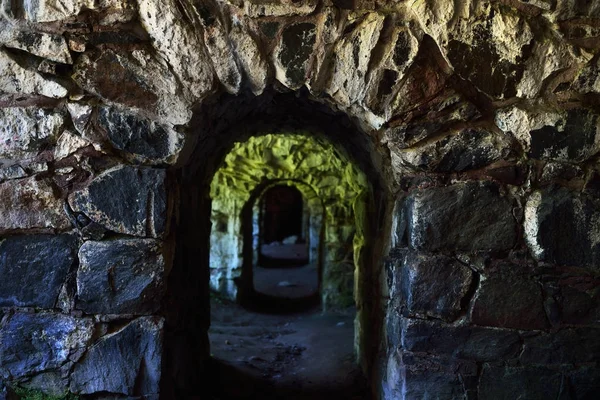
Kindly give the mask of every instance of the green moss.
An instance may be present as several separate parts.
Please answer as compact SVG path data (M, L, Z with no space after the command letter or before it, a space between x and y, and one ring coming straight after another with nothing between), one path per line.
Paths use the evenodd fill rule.
M54 396L45 394L38 390L22 388L23 387L12 387L13 390L20 400L78 400L79 396L69 393L65 395L61 396Z

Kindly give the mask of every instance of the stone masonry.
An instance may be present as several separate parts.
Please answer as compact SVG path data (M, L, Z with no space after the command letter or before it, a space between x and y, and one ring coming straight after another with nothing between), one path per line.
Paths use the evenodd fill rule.
M593 399L600 391L600 1L558 0L0 0L0 399L10 395L13 387L25 387L58 396L73 393L87 399L182 399L209 384L203 369L207 356L210 212L210 181L234 143L259 133L286 133L292 127L322 135L349 154L365 175L374 192L364 212L370 223L363 233L365 246L353 287L359 309L357 352L376 399Z

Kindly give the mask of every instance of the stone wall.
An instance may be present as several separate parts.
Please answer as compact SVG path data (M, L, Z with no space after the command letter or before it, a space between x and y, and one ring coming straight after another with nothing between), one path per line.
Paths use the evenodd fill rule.
M20 385L60 395L68 391L94 398L176 397L191 393L203 379L202 362L207 356L210 209L210 180L233 144L257 133L292 132L293 128L320 133L348 153L373 186L373 199L365 200L368 223L363 234L374 242L361 256L370 269L356 274L355 283L362 313L358 321L360 357L378 398L592 398L599 390L599 223L600 5L593 1L547 0L451 0L429 1L330 0L38 0L1 0L0 9L0 238L0 385Z

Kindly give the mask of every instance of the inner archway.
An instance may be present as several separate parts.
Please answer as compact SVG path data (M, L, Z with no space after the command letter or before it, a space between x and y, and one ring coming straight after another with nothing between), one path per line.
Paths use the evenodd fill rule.
M385 165L389 162L384 153L379 153L371 139L344 114L333 111L330 107L310 100L301 93L282 94L269 91L258 97L247 93L236 96L223 95L202 105L192 121L192 128L202 133L191 152L179 178L180 212L175 268L170 276L170 285L179 289L169 293L171 302L182 304L168 328L177 328L167 342L174 347L167 352L178 356L167 369L178 373L181 388L194 387L208 364L209 342L206 335L199 341L198 334L210 324L209 319L197 318L199 308L209 304L209 287L218 283L220 293L231 298L238 297L249 281L242 276L244 260L253 258L244 257L243 236L239 214L254 188L272 181L291 178L283 175L265 176L248 185L221 192L224 202L215 201L214 182L227 182L248 171L248 166L230 168L225 175L218 172L222 166L228 165L236 148L255 139L267 137L267 132L282 132L288 137L295 136L326 144L335 157L311 158L314 165L326 165L340 156L351 163L351 168L344 168L349 163L340 163L338 170L348 177L351 171L358 171L366 191L344 202L347 212L335 207L336 202L322 201L328 212L327 219L342 221L341 215L352 215L351 223L334 225L323 234L326 238L351 238L342 248L327 246L326 239L320 243L330 255L340 256L338 267L351 271L338 284L322 287L319 299L325 307L340 299L356 307L356 319L345 324L354 326L350 333L350 346L354 345L355 353L349 357L357 360L368 380L376 371L383 315L381 308L383 260L389 238L391 220L383 218L392 208L389 178L384 178ZM220 248L226 250L232 243L237 250L224 255L225 265L237 265L228 276L225 268L220 271L210 266L215 266L213 254ZM345 194L355 191L324 179L332 193ZM207 349L204 357L190 359L190 347L200 345ZM211 365L209 382L216 385L221 374ZM364 222L353 237L350 227L356 227L355 217L360 217ZM343 297L334 294L340 288L349 289ZM295 180L310 178L311 174L299 174ZM198 291L208 294L203 299L197 296ZM216 320L214 313L211 317L213 328ZM215 240L215 233L225 240ZM198 362L203 363L197 367L189 367ZM188 367L178 367L187 361ZM216 185L223 190L227 185ZM320 152L304 152L312 155ZM267 146L269 150L278 146Z
M244 256L250 264L250 254L252 250L252 266L246 266L252 276L254 294L271 297L272 302L292 299L298 303L304 302L306 307L319 303L320 296L319 292L321 280L325 208L316 191L309 185L301 181L285 180L277 180L259 186L242 212L243 227L253 227L244 229ZM278 212L269 216L269 208L274 204ZM269 229L279 232L279 236L272 235ZM282 230L278 224L283 224Z
M211 186L213 229L211 233L211 287L214 292L238 302L251 311L244 313L226 300L214 301L212 309L211 345L217 368L233 367L239 373L251 374L256 370L261 371L281 395L297 390L293 383L285 380L292 376L301 381L305 391L317 387L333 396L346 394L356 390L357 379L348 382L348 376L356 377L360 370L354 352L354 319L356 311L355 275L366 267L361 255L364 251L366 223L364 210L371 191L365 175L342 150L338 149L323 136L308 132L261 134L235 144L214 176ZM289 253L299 245L304 248L305 255L290 258ZM263 336L260 340L251 334L260 326ZM269 371L277 368L279 378L274 382ZM290 259L298 264L295 268L289 266ZM263 312L278 314L267 318ZM248 364L253 366L253 370L246 370ZM282 324L290 329L281 331ZM233 329L237 334L228 336ZM290 205L286 211L282 204Z

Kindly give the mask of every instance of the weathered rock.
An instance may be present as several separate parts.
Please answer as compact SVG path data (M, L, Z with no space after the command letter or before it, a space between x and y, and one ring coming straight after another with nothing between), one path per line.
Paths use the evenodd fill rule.
M113 240L101 242L89 241L83 244L79 252L80 266L77 275L77 296L76 307L89 314L149 314L157 311L161 302L164 285L165 262L161 242L149 238L139 240Z
M525 236L530 249L536 259L547 261L563 265L586 266L598 270L600 259L600 242L598 238L600 234L598 221L600 221L600 204L597 199L576 193L563 188L552 188L534 192L528 199L525 209Z
M163 322L160 318L146 317L134 320L121 329L102 338L91 348L74 368L71 376L70 391L79 394L90 394L98 392L104 392L132 396L146 396L158 394L161 374L163 327Z
M541 285L535 281L524 271L525 267L513 265L508 263L504 263L491 268L487 268L475 298L471 316L471 321L477 325L519 329L547 329L549 325L544 311Z
M73 210L82 212L93 221L115 232L138 236L162 237L166 233L167 211L167 192L165 184L166 174L165 170L124 166L106 171L94 179L85 190L73 193L70 197L69 201Z
M9 374L12 378L18 378L35 373L59 368L70 361L77 361L79 351L88 345L93 333L93 323L88 319L77 319L66 315L46 313L17 313L8 317L0 328L0 373L5 376Z
M54 155L56 160L62 159L74 153L78 150L88 146L90 143L86 140L70 131L69 130L65 130L58 140L55 150Z
M152 39L153 45L160 54L165 58L180 82L184 82L184 87L180 88L185 99L191 104L203 98L212 91L214 82L213 69L206 49L203 44L201 29L189 23L189 19L185 16L175 0L138 0L140 21ZM192 116L188 114L188 119Z
M94 108L88 104L82 103L71 102L67 104L67 109L71 117L71 119L75 128L79 134L84 135L87 125L91 118L92 113Z
M598 340L600 333L600 329L596 328L567 328L551 334L543 333L539 335L525 338L523 349L520 359L523 363L530 364L580 364L597 362L600 358L600 343Z
M523 398L535 400L540 400L552 398L557 399L564 399L569 398L567 386L564 381L566 377L561 372L540 367L511 367L497 366L485 364L481 375L478 393L479 398L484 399L512 399Z
M3 43L6 47L19 49L30 53L36 56L50 60L58 63L71 64L72 60L65 40L63 36L37 32L18 31L10 29L7 27L2 27L0 22L0 27L4 28L0 33L0 43Z
M229 34L231 40L238 60L248 80L249 87L255 95L260 95L266 87L269 67L256 41L244 26L239 22L234 22L232 28Z
M65 116L63 112L55 110L28 108L0 108L0 159L25 159L34 157L41 150L55 142L62 130L64 124Z
M441 322L401 318L401 343L403 349L414 352L424 352L442 355L450 355L455 358L478 361L498 361L512 358L516 356L520 348L520 339L517 332L505 329L463 326L452 326Z
M530 153L531 157L539 159L552 159L576 161L583 161L597 153L600 149L600 123L598 115L584 109L575 109L570 111L562 118L553 125L547 125L539 129L530 130Z
M0 274L3 278L0 282L0 307L25 307L54 308L56 304L61 287L65 284L67 275L75 261L76 253L76 238L71 235L32 235L30 236L13 236L0 241Z
M387 120L391 117L391 109L389 106L394 99L394 95L398 91L400 83L404 78L408 69L413 63L416 57L419 47L420 41L408 27L404 26L400 26L395 28L390 38L386 42L380 64L372 70L368 84L367 93L365 99L365 103L371 111Z
M400 150L394 151L392 155L392 163L397 174L407 171L416 171L423 170L435 172L459 172L467 170L481 168L503 158L508 158L511 143L506 137L497 135L482 129L463 129L435 142ZM393 141L389 146L394 148Z
M153 109L158 101L158 96L153 92L150 82L144 82L144 76L137 70L142 68L133 56L126 54L119 54L111 50L106 50L99 57L85 56L80 57L74 68L73 79L83 88L104 98L126 106Z
M307 77L307 72L310 60L313 53L317 37L317 26L312 22L301 22L303 23L292 24L285 27L282 32L281 37L275 57L276 75L277 79L283 84L289 88L296 89L304 85Z
M156 163L174 163L183 146L183 135L166 126L161 125L151 120L139 117L134 114L123 112L117 109L103 106L99 111L99 125L104 129L111 144L116 148L132 155L136 161Z
M600 122L597 114L589 110L580 108L572 109L567 112L561 112L539 109L535 111L529 111L515 107L496 112L496 123L500 129L515 136L529 155L534 158L546 160L552 160L572 162L579 162L584 161L596 154L600 149Z
M251 0L244 2L244 10L246 14L253 17L264 16L304 15L307 15L313 12L318 4L318 0L298 0L294 1L278 0Z
M394 282L397 287L396 292L392 292L392 296L401 295L408 312L412 314L435 317L450 321L454 320L462 310L463 300L469 289L473 278L472 272L469 268L452 258L440 255L427 255L409 251L400 269L394 272L395 276Z
M410 123L397 125L387 129L384 135L384 142L397 153L401 149L412 147L428 138L440 135L445 132L457 131L453 128L457 123L475 120L481 116L480 112L474 104L464 99L463 96L453 91L446 91L437 96L430 104L426 112L411 120Z
M595 62L592 62L582 69L573 83L572 86L573 89L581 93L600 93L600 58L596 58Z
M517 86L523 76L525 68L522 61L528 51L528 47L534 37L528 22L516 13L511 13L500 7L484 3L479 5L474 15L469 18L459 19L457 25L450 33L450 39L446 46L448 59L458 74L463 78L470 81L482 91L494 98L508 98L517 95ZM519 35L513 34L520 31Z
M368 13L362 16L354 15L350 22L356 27L335 45L335 59L333 63L333 75L326 89L327 93L334 98L337 103L346 107L364 98L366 87L366 78L371 58L371 53L377 43L383 24L384 16L377 13Z
M387 390L385 394L385 399L418 399L441 398L447 399L462 398L468 398L468 393L476 388L477 368L476 363L467 361L406 352L393 352L388 361L386 378L387 382Z
M0 181L22 178L27 176L27 172L19 165L14 164L10 166L0 168Z
M57 196L49 180L43 180L33 177L7 181L0 184L0 234L11 231L34 229L40 231L65 230L70 226L69 221L63 210L64 201Z
M409 244L414 249L435 251L444 249L473 251L478 250L508 250L515 244L517 232L517 225L512 214L512 204L507 198L500 195L497 187L491 184L467 183L461 183L446 187L427 189L413 193L407 201Z
M87 53L80 57L74 67L73 79L84 89L105 99L123 106L143 109L157 114L166 121L173 124L182 124L187 123L191 115L188 100L178 92L181 86L163 59L148 51L144 50L135 50L129 53L113 51L108 49L99 54Z
M239 92L242 81L242 74L236 60L232 44L222 24L217 19L211 18L211 24L205 23L204 36L204 40L208 53L211 57L212 62L216 73L221 83L229 93L236 94ZM208 14L212 10L207 10Z
M24 68L9 57L6 52L0 49L0 63L3 67L2 74L0 74L0 93L5 93L19 95L41 95L52 98L62 98L68 95L67 89L59 83L45 78L36 72Z
M75 17L84 10L92 10L105 11L113 9L117 11L121 16L113 16L104 23L117 22L123 22L132 18L131 14L135 12L135 2L131 0L103 0L99 1L89 0L64 0L59 3L49 0L39 0L35 1L21 0L3 1L2 14L10 18L17 19L22 19L33 22L49 22L65 20Z

